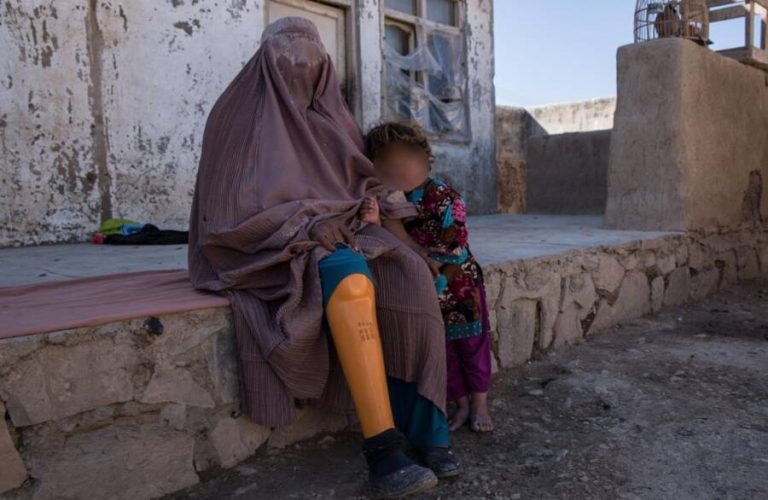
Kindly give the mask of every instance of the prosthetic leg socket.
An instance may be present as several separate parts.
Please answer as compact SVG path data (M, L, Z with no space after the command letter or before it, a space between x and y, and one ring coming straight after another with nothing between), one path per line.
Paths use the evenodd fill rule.
M353 398L364 438L371 438L395 427L389 398L383 354L376 315L375 291L369 278L363 274L352 274L340 281L331 295L326 307L326 315L341 366Z

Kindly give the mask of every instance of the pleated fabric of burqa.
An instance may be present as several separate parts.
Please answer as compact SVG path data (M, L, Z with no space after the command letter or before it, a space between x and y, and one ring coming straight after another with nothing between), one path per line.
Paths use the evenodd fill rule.
M362 134L343 100L332 63L311 21L288 17L270 25L264 32L259 50L220 97L211 112L206 125L190 223L189 268L194 287L225 294L231 302L237 339L243 408L258 425L284 426L294 422L296 400L309 400L323 406L350 411L352 403L325 326L318 262L330 253L309 237L314 225L336 219L356 231L358 244L369 263L375 282L378 317L388 376L417 384L419 393L444 411L446 394L445 345L444 330L433 280L422 259L379 226L364 226L355 216L365 196L382 194L383 188L374 176L371 162L364 156ZM384 203L381 210L386 217L401 218L416 214L411 204Z

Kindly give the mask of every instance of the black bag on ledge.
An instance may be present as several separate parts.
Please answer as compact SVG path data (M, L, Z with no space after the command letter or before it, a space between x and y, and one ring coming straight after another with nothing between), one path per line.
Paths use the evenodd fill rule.
M143 228L138 232L130 235L108 235L104 242L105 244L118 245L164 245L187 244L189 237L189 231L162 230L151 224L145 224Z

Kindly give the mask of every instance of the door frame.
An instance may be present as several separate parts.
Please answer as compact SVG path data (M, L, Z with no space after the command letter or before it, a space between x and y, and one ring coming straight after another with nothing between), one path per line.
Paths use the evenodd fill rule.
M357 22L357 5L355 0L275 0L281 3L298 7L306 6L306 2L312 2L338 8L344 11L345 19L346 64L345 87L347 91L347 103L351 111L360 124L362 119L362 98L360 84L362 79L360 73L360 40L359 26ZM264 9L264 26L268 26L270 4L272 0L267 0Z

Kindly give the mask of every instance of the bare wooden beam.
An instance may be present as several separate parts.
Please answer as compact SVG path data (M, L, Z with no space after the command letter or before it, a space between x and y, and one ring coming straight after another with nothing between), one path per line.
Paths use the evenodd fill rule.
M759 47L764 50L768 47L768 8L767 8L759 3L756 3L755 8L756 13L760 16L760 38Z
M707 4L710 8L733 4L739 2L734 2L734 0L707 0Z
M710 23L723 21L745 17L748 11L748 7L745 5L735 5L733 6L716 10L711 10L709 14L709 19Z

